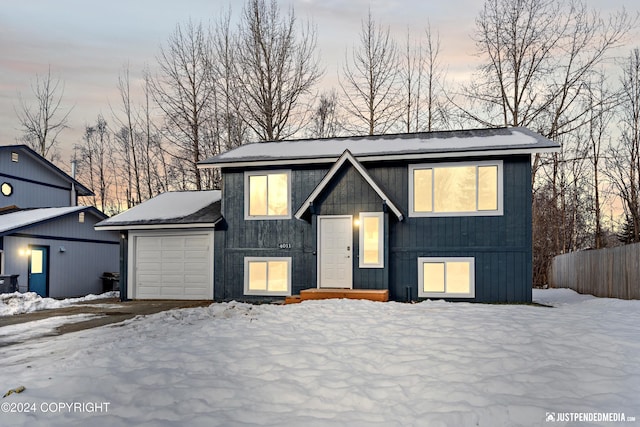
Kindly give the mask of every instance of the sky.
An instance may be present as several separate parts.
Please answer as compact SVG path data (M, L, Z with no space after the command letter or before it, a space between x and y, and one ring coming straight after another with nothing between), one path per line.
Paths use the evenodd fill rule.
M117 82L119 74L127 65L134 85L146 66L153 71L158 53L177 25L192 20L205 23L215 22L223 11L230 7L234 16L239 14L244 2L236 0L114 0L107 1L80 0L0 0L0 145L14 144L21 133L16 111L20 110L21 97L28 105L33 105L32 84L37 74L45 75L50 66L52 76L65 83L61 111L71 110L68 122L69 127L60 134L63 164L69 164L71 147L80 141L84 126L93 123L101 113L109 123L113 110L118 108ZM344 61L346 50L352 48L357 39L362 19L370 8L374 19L384 25L388 25L398 42L405 40L408 28L415 36L422 34L428 23L439 33L441 44L441 63L447 67L447 78L455 83L468 78L478 64L471 36L475 28L475 19L483 4L481 0L420 1L416 0L281 0L282 9L292 6L300 22L309 19L316 25L320 60L325 72L319 89L337 87L337 77ZM629 12L640 12L638 0L586 0L589 5L605 13L625 7Z

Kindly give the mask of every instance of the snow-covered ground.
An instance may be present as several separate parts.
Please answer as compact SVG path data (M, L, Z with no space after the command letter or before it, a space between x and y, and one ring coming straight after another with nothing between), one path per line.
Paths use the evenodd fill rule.
M1 399L0 425L95 426L498 426L585 425L581 422L546 422L547 417L565 420L579 412L585 417L603 417L610 413L624 413L625 418L640 417L640 302L594 298L563 289L534 291L534 300L555 307L434 302L411 304L342 300L312 301L286 306L225 303L202 308L175 310L130 320L122 324L53 337L45 337L2 348L1 392L23 385L27 390ZM600 421L586 425L635 425Z
M119 291L112 291L98 295L91 294L80 298L72 298L59 300L51 298L44 298L33 292L21 293L19 292L0 294L0 316L13 315L48 309L62 308L83 302L101 299L119 297Z

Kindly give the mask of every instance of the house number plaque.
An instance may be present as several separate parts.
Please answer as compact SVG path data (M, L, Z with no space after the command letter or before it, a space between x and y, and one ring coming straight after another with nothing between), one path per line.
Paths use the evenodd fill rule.
M291 249L292 246L291 243L279 243L278 247L280 248L278 249Z

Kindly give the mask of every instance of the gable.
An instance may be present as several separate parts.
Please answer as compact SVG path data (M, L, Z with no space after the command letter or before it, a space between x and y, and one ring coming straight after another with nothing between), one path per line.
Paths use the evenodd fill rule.
M71 177L71 176L44 158L28 147L23 145L14 145L12 146L0 146L0 179L4 178L11 179L26 183L40 185L48 188L65 190L70 192L73 183L79 196L89 196L94 194L90 190Z
M367 171L355 158L347 149L344 152L311 193L296 212L294 216L298 219L302 219L306 213L317 199L328 189L331 182L335 180L340 170L347 166L351 166L377 195L381 199L383 204L387 206L395 215L400 222L405 217L401 211Z

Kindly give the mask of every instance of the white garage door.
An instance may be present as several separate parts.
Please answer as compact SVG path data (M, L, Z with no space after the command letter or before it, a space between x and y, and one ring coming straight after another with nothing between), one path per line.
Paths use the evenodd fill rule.
M135 255L132 289L132 299L213 299L213 232L191 232L165 233L138 235L132 236Z

